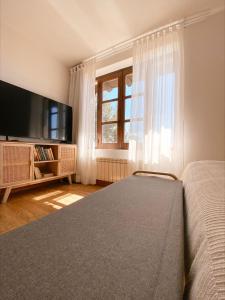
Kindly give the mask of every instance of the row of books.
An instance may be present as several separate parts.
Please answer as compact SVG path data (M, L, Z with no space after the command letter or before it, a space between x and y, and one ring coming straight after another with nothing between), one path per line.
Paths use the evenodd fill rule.
M35 146L34 151L34 157L35 161L47 161L54 160L54 157L53 153L52 148L45 148L41 146Z

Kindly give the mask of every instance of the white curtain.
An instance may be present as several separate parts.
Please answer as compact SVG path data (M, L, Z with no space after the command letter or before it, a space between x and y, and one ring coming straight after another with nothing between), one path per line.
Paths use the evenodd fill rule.
M183 166L183 29L177 28L171 28L137 41L134 46L133 63L133 90L132 95L130 133L129 144L129 161L130 171L141 170L147 170L167 172L172 172L179 176Z
M89 62L77 67L71 71L70 86L69 100L69 104L73 107L73 142L77 144L77 170L76 174L81 177L80 178L81 183L86 184L96 184L96 170L95 147L96 102L95 91L95 81L96 75L95 60L88 61Z

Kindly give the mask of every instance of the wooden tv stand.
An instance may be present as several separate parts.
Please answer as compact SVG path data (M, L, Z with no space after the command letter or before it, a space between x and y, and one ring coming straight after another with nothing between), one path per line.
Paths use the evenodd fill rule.
M34 143L12 142L0 142L0 190L4 190L3 198L1 202L6 203L12 189L36 184L53 180L64 178L68 178L70 185L72 182L71 176L76 173L76 145L66 144L56 144ZM37 146L50 149L54 155L48 160L45 159L37 160L35 150ZM38 167L41 173L52 173L51 177L36 178L34 171L35 167Z

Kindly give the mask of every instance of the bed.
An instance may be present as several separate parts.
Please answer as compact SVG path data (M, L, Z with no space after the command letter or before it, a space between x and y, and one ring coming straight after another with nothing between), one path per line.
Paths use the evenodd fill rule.
M89 196L78 202L40 220L3 235L0 238L0 299L8 300L15 299L21 300L52 299L110 299L197 300L225 300L225 162L209 161L190 163L183 174L183 182L164 178L141 176L139 173Z
M200 161L189 164L183 175L183 181L185 193L185 204L184 208L185 214L185 245L186 285L184 299L203 300L225 300L225 162L219 161Z
M42 219L0 236L0 299L4 300L75 299L128 299L181 300L183 294L184 262L183 251L183 189L182 182L177 180L155 177L140 176L136 174L91 195L65 208Z

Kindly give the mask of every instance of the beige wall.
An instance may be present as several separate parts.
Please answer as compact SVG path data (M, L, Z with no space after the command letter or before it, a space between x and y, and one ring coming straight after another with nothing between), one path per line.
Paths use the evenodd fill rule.
M224 74L224 57L225 53L224 44L224 12L210 17L206 20L186 28L185 33L184 47L185 51L185 133L184 137L185 143L185 163L192 161L208 159L225 160L225 154L224 142L225 136L225 115Z
M1 24L0 35L0 79L19 86L55 100L66 103L68 99L68 93L69 71L63 64L46 52L43 44L38 48L32 44L32 42L26 39L19 33L4 24Z
M224 44L224 12L210 17L203 21L185 28L184 33L185 69L185 80L184 84L185 94L185 117L184 140L184 149L185 165L189 162L197 160L209 160L207 159L221 160L225 160L225 119L224 74L224 57L225 53ZM127 158L127 150L97 150L97 156L123 158ZM131 55L129 51L122 55L118 55L107 61L100 64L101 68L109 64L113 64L121 59L125 59Z

